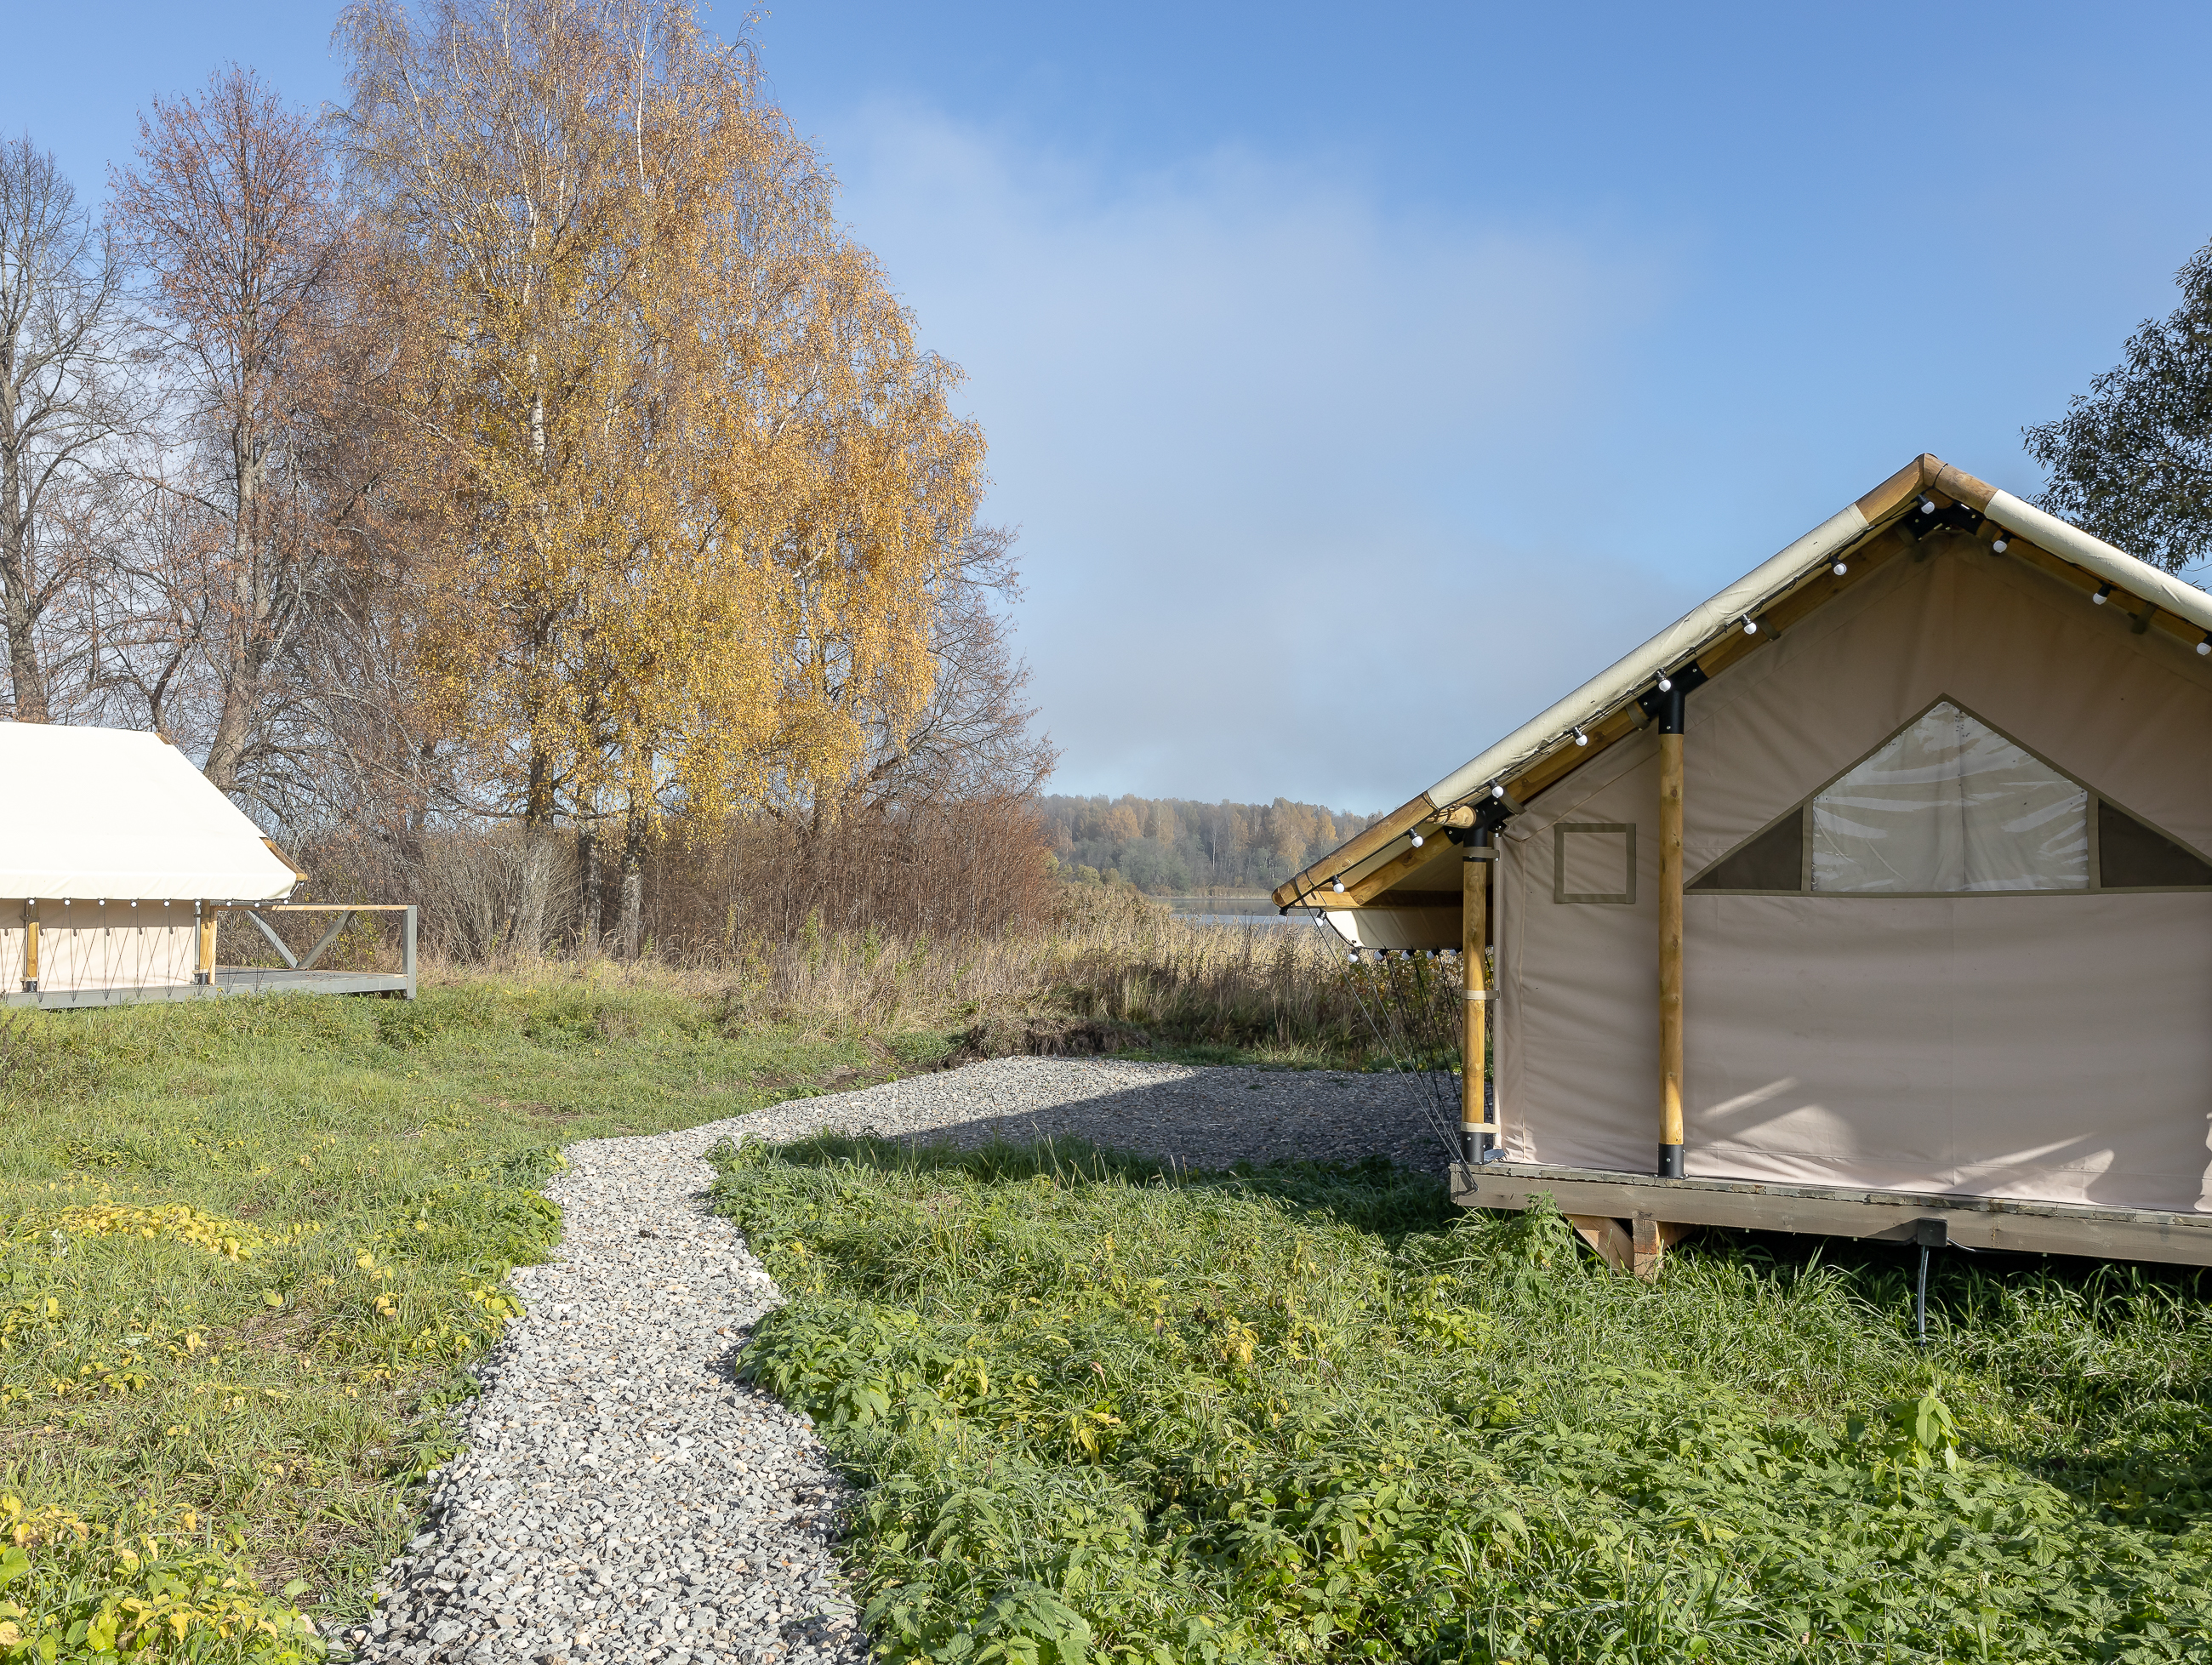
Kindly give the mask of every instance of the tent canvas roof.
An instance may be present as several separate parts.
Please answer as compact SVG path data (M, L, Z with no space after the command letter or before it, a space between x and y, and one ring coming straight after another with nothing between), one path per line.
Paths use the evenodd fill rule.
M1762 639L1747 625L1790 626L1838 593L1850 577L1832 574L1833 565L1920 514L1990 543L2001 534L2010 540L2007 553L2068 577L2086 591L2109 585L2114 601L2141 615L2144 628L2160 628L2193 642L2212 635L2212 596L1925 453L1560 701L1277 889L1273 899L1285 907L1322 901L1352 906L1375 897L1425 864L1434 851L1412 847L1411 836L1433 827L1441 811L1500 790L1511 799L1525 802L1642 726L1645 717L1636 702L1660 677L1696 661L1710 674L1756 648Z
M177 749L152 732L0 721L0 897L40 900L271 900L283 896L295 882L295 872L267 847L258 829Z

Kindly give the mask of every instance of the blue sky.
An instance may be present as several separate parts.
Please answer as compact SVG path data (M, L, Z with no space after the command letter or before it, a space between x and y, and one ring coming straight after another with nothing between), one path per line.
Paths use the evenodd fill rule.
M926 340L969 371L964 396L993 441L993 516L1021 527L1028 595L1018 619L1044 724L1065 752L1056 789L1396 805L1925 448L2016 492L2038 487L2018 429L2061 411L2142 319L2172 307L2173 271L2212 232L2201 67L2212 57L2212 9L2186 5L1269 6L794 3L762 17L755 33L774 91L844 182L846 215L916 312ZM46 67L0 95L0 125L50 145L89 191L134 141L136 109L236 58L306 103L343 96L325 10L307 5L121 2L19 21L16 62Z

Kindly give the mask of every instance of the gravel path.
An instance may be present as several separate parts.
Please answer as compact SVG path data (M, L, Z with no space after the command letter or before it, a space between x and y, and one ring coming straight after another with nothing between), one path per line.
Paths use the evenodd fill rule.
M1098 1145L1168 1158L1191 1167L1222 1167L1237 1161L1302 1158L1352 1160L1379 1153L1408 1167L1442 1171L1447 1150L1424 1111L1429 1102L1421 1084L1407 1078L1334 1072L1190 1066L1112 1060L1015 1057L920 1076L825 1097L791 1101L726 1124L778 1142L824 1128L971 1147L999 1138L1023 1143L1039 1137L1086 1139Z
M725 1137L787 1140L822 1128L972 1145L996 1138L1076 1137L1201 1167L1291 1155L1352 1159L1374 1153L1432 1170L1444 1162L1415 1084L1372 1076L1191 1067L1099 1060L1015 1058L806 1100L656 1137L585 1141L568 1147L569 1167L545 1188L565 1214L561 1260L514 1273L529 1308L478 1371L483 1389L467 1419L465 1451L434 1479L426 1528L380 1581L376 1616L345 1638L360 1660L380 1662L532 1662L543 1665L609 1662L775 1661L777 1665L856 1665L868 1652L830 1547L845 1494L807 1420L732 1378L732 1357L779 1295L735 1230L706 1211L707 1151Z

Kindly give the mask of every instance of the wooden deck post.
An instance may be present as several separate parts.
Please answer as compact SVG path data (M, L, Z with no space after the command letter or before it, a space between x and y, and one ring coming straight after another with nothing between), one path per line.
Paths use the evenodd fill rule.
M213 985L216 964L216 915L204 902L196 902L195 906L198 921L197 934L198 938L197 965L194 978L195 984Z
M37 900L32 899L25 903L25 943L23 971L21 983L23 993L37 993L40 976L40 921Z
M1496 1144L1497 1123L1490 1118L1486 1075L1488 994L1486 966L1487 940L1486 888L1489 872L1496 853L1485 843L1463 847L1462 957L1463 987L1462 1158L1467 1163L1479 1163L1486 1150ZM1474 836L1486 840L1486 831L1479 829Z
M1660 1032L1660 1125L1657 1172L1664 1176L1682 1177L1684 1132L1682 1098L1684 1070L1683 987L1683 852L1685 679L1677 678L1661 702L1658 742L1660 766L1659 813L1658 977Z

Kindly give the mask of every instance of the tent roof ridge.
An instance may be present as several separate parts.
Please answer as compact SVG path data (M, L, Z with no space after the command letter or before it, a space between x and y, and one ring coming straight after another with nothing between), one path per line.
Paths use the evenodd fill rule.
M1741 630L1745 621L1813 580L1839 555L1893 525L1917 500L1945 497L2014 536L2212 636L2211 595L1944 461L1923 452L1895 473L1403 805L1275 890L1274 902L1286 908L1364 872L1375 874L1414 830L1455 805L1498 787L1510 791L1515 778L1567 738L1620 712L1639 690Z

